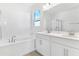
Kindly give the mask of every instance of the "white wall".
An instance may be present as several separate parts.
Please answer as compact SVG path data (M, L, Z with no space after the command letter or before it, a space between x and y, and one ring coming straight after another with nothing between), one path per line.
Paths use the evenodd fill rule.
M66 31L72 31L79 32L79 7L75 8L74 8L70 10L62 12L58 14L57 15L56 19L59 19L63 21L63 30ZM72 23L74 24L71 24Z
M8 4L4 3L6 4L0 4L0 10L1 12L0 16L1 20L0 18L0 24L1 26L3 39L7 39L12 36L12 33L18 37L18 36L22 37L20 36L30 36L31 32L31 18L30 14L31 15L30 10L31 9L27 8L31 6L27 6L31 4Z
M63 31L75 31L75 32L79 32L79 24L78 23L79 23L79 4L65 4L64 5L62 4L60 6L58 6L47 11L46 13L47 13L48 16L49 16L49 18L47 17L46 20L48 20L47 24L48 24L48 28L51 28L50 26L52 26L52 30L55 31L55 28L56 28L56 19L62 20L63 21ZM70 24L70 23L75 23L75 24ZM52 22L52 25L51 25L51 22ZM48 18L48 19L47 19Z

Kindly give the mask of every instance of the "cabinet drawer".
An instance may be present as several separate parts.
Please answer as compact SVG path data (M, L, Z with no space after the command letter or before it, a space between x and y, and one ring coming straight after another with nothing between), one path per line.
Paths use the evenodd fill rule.
M36 37L37 38L49 40L50 39L49 36L41 34L37 34Z

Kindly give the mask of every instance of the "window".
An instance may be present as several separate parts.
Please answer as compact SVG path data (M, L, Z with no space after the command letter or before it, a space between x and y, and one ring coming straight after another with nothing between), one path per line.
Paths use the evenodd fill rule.
M39 9L36 9L34 13L34 26L40 26L40 18L41 14Z

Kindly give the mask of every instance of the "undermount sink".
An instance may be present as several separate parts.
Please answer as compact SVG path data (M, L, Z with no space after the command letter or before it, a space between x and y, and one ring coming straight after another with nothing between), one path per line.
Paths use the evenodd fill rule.
M48 33L51 34L62 35L64 35L68 33L66 32L50 32L52 33Z
M74 37L79 38L79 34L69 35L71 34L63 34L63 36L68 37Z
M79 39L79 33L76 33L72 34L74 33L64 32L52 32L48 34L53 35L54 35L67 37L78 37Z

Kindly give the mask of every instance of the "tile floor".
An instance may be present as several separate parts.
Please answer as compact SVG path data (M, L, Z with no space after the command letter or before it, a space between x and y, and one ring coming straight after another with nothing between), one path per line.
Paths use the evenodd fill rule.
M35 51L34 51L30 53L23 56L42 56L42 55Z

